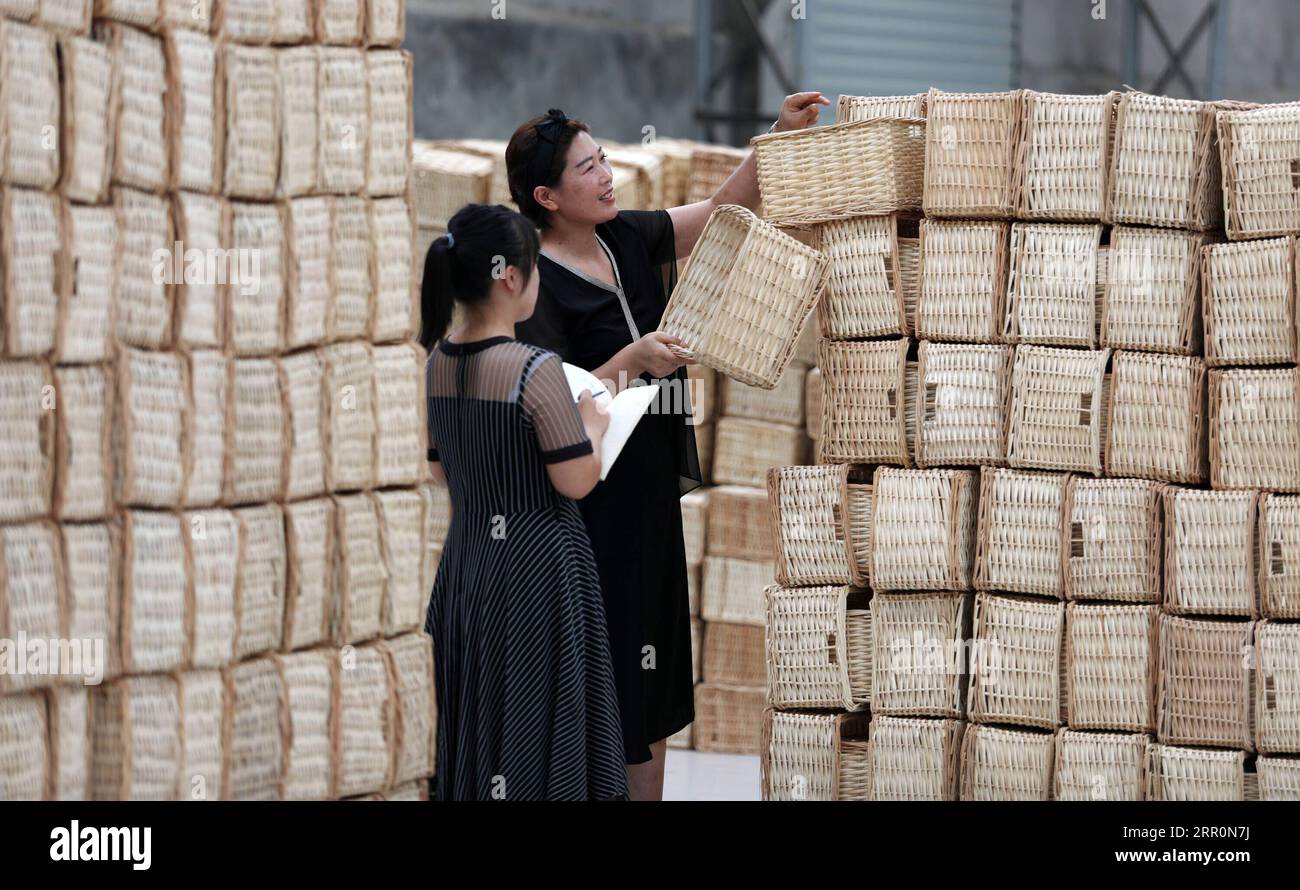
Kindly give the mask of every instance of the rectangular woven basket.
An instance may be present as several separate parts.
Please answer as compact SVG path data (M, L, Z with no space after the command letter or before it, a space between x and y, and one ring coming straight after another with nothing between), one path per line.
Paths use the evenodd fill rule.
M1006 461L1006 423L1009 412L1014 351L1011 346L920 341L914 386L920 400L913 414L915 462L918 467L962 465L1003 465Z
M705 635L703 621L692 619L692 655L699 668L693 663L693 678L697 683L701 679L708 683L738 686L762 686L767 684L767 674L763 628L753 625L718 622L710 622Z
M836 123L848 123L879 118L924 118L927 93L914 93L916 94L889 96L870 96L840 95L836 107Z
M334 501L327 497L285 504L285 533L286 565L284 648L288 650L302 649L328 640L331 632L333 579L336 521Z
M333 709L340 672L337 656L329 649L317 649L274 656L285 693L286 710L292 731L279 793L284 800L320 800L334 798L333 780L336 767L336 749L332 743L337 716Z
M700 488L680 498L686 561L689 568L702 564L706 548L708 511L710 494L710 488Z
M333 296L329 309L328 330L333 341L367 337L375 304L372 276L372 257L374 246L371 233L370 201L359 197L339 197L333 201L331 229Z
M1152 743L1148 748L1146 773L1147 779L1146 799L1157 801L1240 801L1248 799L1247 776L1244 769L1245 752L1238 750L1211 750Z
M364 189L366 182L366 150L370 137L367 76L365 53L359 49L329 46L321 49L317 92L318 108L319 188L322 193L355 195ZM359 16L364 10L358 1L355 6Z
M1260 612L1263 617L1273 619L1300 619L1300 566L1296 563L1300 554L1300 498L1265 493L1258 500L1258 527L1256 537L1257 551L1256 556Z
M106 197L112 172L113 136L116 131L116 103L114 99L114 56L110 45L83 36L70 36L63 39L60 49L61 60L62 114L60 137L63 166L60 188L68 199L97 204Z
M787 713L766 709L763 714L760 767L763 800L816 800L829 801L870 799L869 771L867 761L869 722L866 715L847 715Z
M175 678L164 673L123 678L94 688L92 703L92 734L91 797L96 800L176 800L179 785L183 727L180 709L179 687Z
M1206 452L1206 367L1200 358L1115 351L1110 378L1105 465L1107 475L1151 478L1156 480L1189 484L1203 483L1208 475L1208 460Z
M424 400L421 396L425 361L424 350L410 342L374 347L372 352L375 372L375 481L378 486L414 485L423 478L426 470L427 434Z
M319 122L318 117L319 47L308 45L281 48L276 52L278 71L278 103L280 111L279 179L277 187L278 194L284 197L296 197L316 191L319 174Z
M926 216L1005 219L1013 216L1016 200L1016 158L1023 118L1023 91L988 93L950 93L931 88L926 105L927 118L925 156L924 208Z
M909 466L913 463L913 425L910 418L916 409L916 376L909 367L908 356L912 343L906 339L857 342L822 340L818 342L818 364L823 376L823 417L820 444L822 461L837 463L887 463Z
M773 389L794 356L796 341L828 276L829 261L826 255L796 240L738 205L723 205L713 212L667 305L658 330L680 338L685 344L684 354L741 382L767 389Z
M392 675L382 648L376 645L356 646L353 662L349 668L339 658L338 680L333 707L337 716L334 723L335 791L343 797L379 791L391 785L394 756L398 739L397 705Z
M1055 737L1053 733L1019 730L984 725L970 724L962 738L960 799L984 801L1043 801L1051 799Z
M1230 622L1162 615L1160 627L1160 657L1157 736L1163 744L1228 747L1249 752L1254 750L1254 695L1255 671L1243 656L1254 643L1254 621Z
M1064 593L1067 599L1146 603L1160 603L1162 590L1161 559L1164 543L1164 515L1161 496L1164 486L1152 481L1071 477L1067 485L1065 519L1062 525L1062 546Z
M962 591L971 589L974 557L977 490L976 474L970 470L911 470L881 466L876 468L873 479L872 512L869 546L872 588L877 591L904 590L931 590Z
M1101 321L1101 344L1108 347L1191 355L1199 353L1202 336L1199 305L1201 248L1208 242L1206 235L1190 232L1116 225L1110 234L1109 261Z
M231 386L234 360L217 350L197 349L189 352L186 372L189 381L188 404L191 415L189 430L189 448L185 466L185 480L182 501L185 506L209 506L218 503L224 497L227 447L226 438L229 424L227 404Z
M235 655L238 660L279 650L282 645L285 602L286 556L283 510L278 504L272 503L238 509L233 511L240 526L241 547L240 568L238 579L238 605L235 644Z
M63 202L63 226L71 267L77 271L66 284L60 302L54 359L63 364L110 360L112 356L112 338L116 323L121 256L118 243L118 221L113 208L108 206L87 206Z
M974 650L968 700L968 712L971 720L981 723L1010 724L1056 730L1063 722L1064 712L1062 665L1065 607L1063 602L981 593L975 597L973 632Z
M286 317L284 323L286 349L292 349L320 344L328 335L328 311L331 295L331 239L332 199L325 197L301 197L285 201L281 221L283 226L284 294Z
M1300 684L1300 624L1265 620L1257 623L1254 642L1257 672L1254 709L1255 719L1254 731L1257 750L1263 753L1295 753L1300 750Z
M718 383L722 416L740 417L798 427L804 424L804 386L807 370L801 365L793 362L782 375L773 389L765 389L740 383L729 377L721 377ZM695 406L692 401L692 415Z
M469 153L439 148L417 139L413 148L412 169L412 192L418 224L422 227L433 227L445 230L450 217L466 203L488 203L494 167L490 158Z
M771 560L774 550L773 527L770 521L767 491L747 486L723 485L708 489L708 506L706 550L709 555L751 560ZM777 470L768 470L768 476Z
M757 136L751 140L757 159L757 173L765 218L776 225L810 224L864 215L920 210L924 179L924 149L927 128L925 119L878 118Z
M1127 605L1070 603L1066 608L1065 657L1064 677L1069 725L1072 729L1103 730L1149 733L1155 731L1159 649L1158 643L1160 608L1156 605Z
M229 704L224 678L220 670L194 670L177 674L179 704L181 719L181 753L178 773L179 781L178 798L182 800L206 800L221 799L224 764L229 760L229 741L226 733Z
M82 801L90 799L91 743L91 699L89 686L71 687L54 687L46 691L48 718L49 775L47 785L47 798L54 800L71 800ZM39 752L40 746L30 745Z
M431 638L423 633L403 633L377 644L387 661L393 690L396 730L393 734L393 762L388 786L419 780L426 780L433 774L435 765L436 711L433 682L433 647Z
M1259 496L1253 491L1200 491L1169 487L1163 495L1166 520L1164 606L1167 613L1183 615L1220 615L1252 618L1258 616L1254 536Z
M754 755L760 754L762 749L762 713L766 704L766 690L762 687L738 687L701 683L695 687L695 721L693 727L693 741L696 750Z
M391 637L420 629L425 621L425 599L428 594L423 585L421 557L427 505L418 492L410 489L391 489L372 493L380 525L383 562L388 577L381 611L384 636Z
M332 573L333 587L331 613L333 621L332 641L339 645L356 644L375 638L382 633L383 604L386 596L387 574L381 546L380 520L373 500L365 493L335 497L334 563Z
M371 347L364 342L347 341L333 344L325 348L326 364L325 391L328 396L326 413L327 437L326 488L335 491L355 490L371 486L375 477L374 365Z
M1295 801L1300 800L1300 761L1292 757L1261 756L1256 759L1256 776L1260 800L1286 800Z
M919 283L914 329L919 339L995 343L1001 341L1004 327L1010 225L1005 222L926 219L920 225L918 276Z
M693 144L690 154L685 203L694 203L712 197L749 154L749 150L722 145L707 145Z
M1234 240L1300 233L1300 205L1296 201L1297 178L1300 173L1300 102L1264 106L1254 110L1221 110L1217 112L1217 134L1222 164L1224 224L1228 237Z
M860 710L867 706L871 698L873 644L869 592L840 586L794 587L772 585L765 590L766 614L765 628L768 700L773 706L784 709L832 709ZM716 625L709 625L710 637ZM712 680L706 666L706 680Z
M6 135L0 154L0 179L7 183L44 189L52 188L59 178L60 160L59 151L49 151L47 127L57 127L60 117L59 67L54 36L41 28L6 20L0 21L0 78L6 86L0 101L0 127Z
M917 221L895 214L883 216L857 216L825 223L820 228L820 246L830 259L830 274L826 290L817 303L817 316L823 335L831 339L857 339L866 337L907 336L911 330L901 265L900 232L916 240Z
M235 660L235 646L239 617L239 585L244 573L243 561L246 549L241 522L233 511L218 508L185 512L181 518L192 533L185 535L187 565L191 574L191 602L194 632L189 664L196 669L220 668Z
M158 353L121 347L118 354L116 379L117 391L113 431L113 459L115 470L117 502L128 505L163 508L178 505L184 490L188 451L186 431L190 423L185 365L176 353Z
M43 409L41 399L32 397L52 384L52 377L46 365L34 362L2 362L0 366L0 409L6 419L0 431L0 520L13 521L45 515L50 511L56 465L55 412Z
M290 456L292 444L286 394L283 390L279 360L272 358L243 358L234 360L227 418L226 503L242 504L281 498L285 489L286 463Z
M1297 259L1295 238L1290 236L1265 240L1207 245L1202 248L1202 304L1205 361L1208 366L1290 364L1299 356L1295 321Z
M1127 733L1103 733L1062 728L1055 738L1054 790L1053 799L1060 801L1083 801L1100 800L1137 801L1146 799L1146 779L1147 749L1151 742L1150 735Z
M224 105L228 84L222 84L217 43L206 34L188 28L173 28L164 35L164 45L168 77L166 94L170 177L169 188L174 191L187 190L202 193L220 192L222 185L221 147L225 145L224 129L226 121ZM234 101L240 101L244 96L241 83L235 91Z
M224 795L229 800L280 800L283 789L287 760L292 738L284 681L274 657L252 658L224 670L230 712L229 759L226 769Z
M111 46L116 71L114 129L110 137L114 146L131 146L131 151L112 150L112 182L151 192L162 192L170 181L166 113L166 59L161 37L112 21L96 21L94 29L95 39ZM159 7L154 4L150 21L158 15Z
M771 561L750 561L724 557L706 556L703 567L700 615L707 622L717 621L762 626L765 620L764 589L771 584L774 573Z
M796 586L856 583L853 573L849 526L856 520L858 537L866 538L866 522L870 520L851 509L848 499L848 485L870 483L870 476L866 468L849 465L772 467L768 472L763 521L771 533L767 536L768 552L774 554L777 583L788 587Z
M716 483L758 487L764 486L767 473L770 467L804 464L806 438L801 428L735 417L723 417L717 421L711 480Z
M981 471L976 546L974 588L984 591L1000 590L1063 598L1061 536L1069 475L1031 472L984 467Z
M226 343L227 288L228 274L224 277L190 276L192 280L186 281L184 276L173 283L174 343L194 348L222 348ZM171 209L176 237L186 248L205 253L226 247L231 222L229 205L223 198L191 192L178 192L173 195Z
M281 350L285 344L287 256L286 223L287 205L279 204L230 201L230 227L225 241L238 257L256 257L254 281L243 281L228 288L226 327L229 347L236 356L271 355Z
M1023 219L1098 221L1104 216L1107 191L1107 179L1116 103L1119 94L1115 92L1098 95L1068 95L1025 90L1016 166L1016 217Z
M394 49L367 51L366 58L370 130L367 152L366 193L372 196L392 196L405 195L408 189L414 120L412 111L413 87L413 57L408 51ZM367 7L371 14L383 5L404 9L404 0L390 0L386 5L377 0L368 0Z
M0 674L0 693L30 690L62 682L60 658L68 653L53 654L54 663L39 665L34 660L28 670L13 653L24 637L43 641L65 638L68 621L63 560L60 547L61 541L57 525L48 519L34 522L0 527L0 588L4 597L0 604L0 631L8 643L4 673Z
M871 799L881 801L954 801L958 798L962 739L967 727L962 720L913 718L873 714L869 728L868 759Z
M1216 370L1209 371L1209 443L1210 481L1213 488L1253 488L1289 492L1300 492L1300 371L1289 368L1260 370L1250 369Z
M405 197L376 198L370 201L370 230L373 243L370 252L370 278L373 288L373 313L368 330L369 339L377 343L407 339L417 332L420 322L420 309L412 271L415 264L413 253L415 226L412 208Z
M64 248L63 214L57 196L49 193L0 185L0 285L4 294L4 304L0 308L0 322L4 328L0 341L0 353L7 358L42 357L51 351L59 339L60 295L66 282L71 280L71 269Z
M1080 350L1028 345L1017 346L1012 381L1012 403L1008 434L1008 462L1012 467L1084 472L1098 476L1102 474L1108 399L1109 376L1107 372L1110 350Z
M55 448L56 458L55 483L52 512L60 520L85 520L105 517L113 511L112 419L114 388L111 365L59 366L54 371L54 390L58 405Z
M878 594L871 601L872 660L871 705L873 713L902 716L965 718L968 671L966 650L971 628L971 596L936 593Z
M1011 228L1004 336L1007 342L1095 348L1098 343L1105 275L1101 266L1109 253L1101 248L1103 227L1099 224L1014 223Z

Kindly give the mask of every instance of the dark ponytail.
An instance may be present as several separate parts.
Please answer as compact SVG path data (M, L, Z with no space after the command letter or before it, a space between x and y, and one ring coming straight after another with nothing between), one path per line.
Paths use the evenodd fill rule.
M422 325L419 342L428 351L446 334L451 321L455 302L470 305L481 302L490 294L494 278L506 265L519 268L526 284L533 272L539 248L538 233L532 224L521 215L501 205L468 204L449 219L448 234L434 240L426 253L421 291Z

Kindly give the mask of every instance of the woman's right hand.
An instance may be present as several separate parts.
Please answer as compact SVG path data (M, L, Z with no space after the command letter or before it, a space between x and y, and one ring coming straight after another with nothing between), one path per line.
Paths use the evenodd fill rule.
M639 368L657 378L666 378L684 365L695 364L694 360L681 357L668 348L671 345L685 348L685 344L681 339L660 331L653 331L640 338L633 346L635 360Z
M579 396L578 403L579 414L590 439L595 440L602 436L608 427L609 423L609 416L593 399L590 390L584 389Z

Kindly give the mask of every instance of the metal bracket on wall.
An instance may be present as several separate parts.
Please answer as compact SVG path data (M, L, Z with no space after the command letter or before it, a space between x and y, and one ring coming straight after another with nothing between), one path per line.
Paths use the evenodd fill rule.
M763 32L760 19L771 0L696 0L695 30L696 44L695 89L695 117L699 124L699 138L716 143L715 124L731 124L731 142L747 141L743 125L774 121L779 114L759 112L756 95L742 95L747 90L752 93L759 65L765 60L787 94L795 92L795 86L775 48ZM731 88L730 108L715 108L718 91L724 87ZM715 59L715 40L725 43L729 57L719 65Z
M1174 45L1148 0L1128 0L1125 4L1125 23L1123 53L1123 77L1126 84L1156 94L1162 94L1176 76L1183 83L1190 97L1205 100L1221 98L1227 50L1227 22L1231 0L1208 0L1194 24L1178 46ZM1149 24L1167 59L1167 63L1158 77L1148 87L1140 85L1142 30L1144 21ZM1204 82L1198 85L1189 73L1185 63L1194 45L1208 27L1210 31L1208 39L1208 58Z

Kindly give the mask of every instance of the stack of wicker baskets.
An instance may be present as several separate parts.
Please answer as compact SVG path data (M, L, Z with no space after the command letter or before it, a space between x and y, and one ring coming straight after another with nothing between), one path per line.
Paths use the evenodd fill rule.
M218 4L110 0L5 4L0 24L0 299L5 317L0 389L6 421L0 468L0 640L36 649L62 644L45 668L10 664L0 675L0 799L425 797L433 765L432 649L422 627L441 509L426 486L418 318L412 275L413 218L410 207L411 57L401 49L405 10L400 0ZM100 668L102 685L81 682Z

